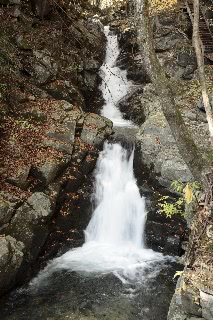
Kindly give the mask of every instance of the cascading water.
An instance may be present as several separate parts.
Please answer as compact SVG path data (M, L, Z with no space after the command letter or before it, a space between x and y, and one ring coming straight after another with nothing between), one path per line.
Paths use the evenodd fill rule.
M133 164L134 150L128 150L124 148L118 143L112 144L106 142L97 162L95 177L95 210L88 226L85 232L85 243L82 247L69 251L60 257L53 260L30 284L37 284L53 272L61 269L91 273L91 272L100 273L112 272L118 276L122 281L132 280L143 281L143 272L152 267L152 272L156 261L162 261L165 259L162 254L154 252L153 250L145 248L143 236L146 218L145 201L140 195L133 172ZM101 72L103 81L101 87L105 101L102 112L103 116L108 116L113 122L115 126L125 126L127 127L133 125L128 121L124 120L121 113L116 106L119 100L127 94L130 85L126 76L126 72L116 66L116 62L119 52L117 36L110 33L109 27L105 27L105 32L107 39L107 46L105 62L101 68Z
M133 162L134 150L125 149L118 143L111 144L106 142L97 162L95 174L95 186L94 195L95 209L90 222L85 232L85 242L83 246L69 251L61 256L54 259L31 282L27 288L16 291L0 302L1 320L61 320L68 319L72 320L89 319L99 320L103 319L118 320L151 320L156 319L165 320L167 311L174 288L173 279L174 272L160 268L168 258L145 247L143 236L146 217L145 204L145 199L140 195L133 172ZM117 127L132 127L131 123L123 119L122 115L116 106L119 100L126 95L131 84L127 80L125 71L121 71L115 64L119 53L117 37L111 34L107 26L105 32L108 41L107 43L106 60L101 69L101 73L103 81L101 87L105 101L102 114L110 118ZM170 281L167 286L167 278L170 277ZM155 277L162 270L160 277Z
M85 232L86 236L85 244L82 247L69 251L60 257L55 259L42 271L38 277L32 281L32 285L42 281L51 273L62 269L89 273L93 272L97 273L114 272L120 279L124 281L137 278L138 281L142 275L143 271L151 266L158 260L162 260L163 256L150 249L145 249L143 238L144 227L146 218L145 203L144 198L141 198L133 172L133 150L129 158L128 151L118 144L113 144L105 143L104 149L98 160L95 175L95 192L96 208L89 224Z
M108 118L113 122L114 126L132 126L131 122L124 120L121 111L116 107L120 99L126 96L132 84L131 82L127 80L127 70L122 70L116 66L116 62L120 52L118 43L117 36L111 32L109 26L105 26L104 30L107 40L107 44L105 61L100 70L100 75L102 79L102 83L100 89L102 92L105 103L102 110L102 115Z
M96 172L96 191L95 195L96 205L96 209L90 222L86 230L86 242L95 241L99 243L104 243L111 244L114 246L124 246L133 245L139 248L144 247L143 242L143 233L146 214L144 201L141 197L133 175L133 152L128 160L128 150L123 149L119 144L111 144L105 143L104 151L99 159Z

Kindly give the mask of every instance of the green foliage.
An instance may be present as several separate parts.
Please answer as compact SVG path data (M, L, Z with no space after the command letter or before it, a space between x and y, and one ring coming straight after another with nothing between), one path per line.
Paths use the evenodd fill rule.
M165 214L167 218L168 216L170 219L173 215L177 214L182 215L184 214L183 209L183 204L184 202L183 198L179 198L179 199L173 202L169 202L169 196L164 196L160 198L158 202L159 208L160 208L159 211L161 214Z
M159 199L158 203L159 207L159 213L164 214L168 217L170 218L174 215L178 214L179 215L184 216L184 204L189 204L193 202L193 200L197 198L197 196L201 189L201 185L199 182L195 181L185 184L179 180L176 180L172 182L171 186L173 190L181 194L181 196L177 199L178 200L172 199L168 196L163 196Z
M171 184L172 189L177 192L180 193L182 193L184 188L184 184L179 180L174 180Z

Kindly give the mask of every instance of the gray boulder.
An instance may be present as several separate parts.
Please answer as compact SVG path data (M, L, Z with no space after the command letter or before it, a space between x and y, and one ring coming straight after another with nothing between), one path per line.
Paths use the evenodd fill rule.
M55 197L50 197L45 194L41 192L36 192L29 197L25 203L17 209L16 213L12 219L9 227L7 232L18 240L24 243L27 254L25 258L30 260L31 264L36 258L41 248L44 244L48 234L49 233L48 224L54 212L55 202Z
M0 195L0 229L1 231L1 227L9 223L12 217L15 212L15 210L20 204L20 200L14 196L11 196L11 195L7 193L1 192Z
M4 237L0 237L0 295L2 295L5 291L9 290L12 285L13 285L15 281L16 275L22 263L23 259L23 255L24 246L23 242L19 241L10 236L2 236Z
M176 60L177 58L177 64L184 68L188 66L188 65L192 65L197 66L197 62L195 53L192 51L189 52L185 51L183 52L178 52L177 55Z
M182 44L186 42L186 37L181 33L172 29L172 28L165 27L163 28L158 30L158 31L155 35L155 49L158 53L159 52L170 50L174 48L176 46L180 44Z
M22 206L17 209L16 213L11 222L11 224L28 223L35 225L39 223L40 221L45 222L50 219L53 213L52 210L52 202L50 198L45 194L41 192L34 192L27 200Z
M31 174L35 179L39 179L38 185L39 184L43 186L46 186L52 182L56 178L60 175L60 173L64 171L68 165L71 159L71 155L64 155L62 158L58 159L47 159L43 165L39 167L35 167L32 169ZM62 144L59 142L54 142L47 140L43 141L47 146L52 147L60 151L61 151L72 154L73 145L66 145Z
M205 292L201 290L200 291L200 301L202 308L202 316L207 320L212 320L213 318L213 292Z
M34 50L33 52L34 60L32 65L33 69L34 76L36 80L39 84L44 84L49 81L54 80L55 80L58 71L58 67L50 52L46 49L42 50Z
M91 113L87 114L84 120L83 128L81 134L81 140L85 143L97 146L101 145L104 141L105 138L109 136L112 132L112 126L113 126L112 122L108 119L102 116L100 116L94 113Z
M8 182L9 182L14 185L22 189L27 189L27 186L28 188L30 182L29 182L28 178L31 167L31 165L27 165L29 166L21 167L15 176L8 178Z
M150 115L141 127L138 132L137 136L137 140L139 141L142 153L142 158L145 163L150 167L154 164L154 169L157 174L160 174L161 178L159 181L163 186L170 186L171 181L179 179L184 182L191 180L193 178L191 173L182 158L175 144L175 141L172 135L168 124L162 112L155 112Z

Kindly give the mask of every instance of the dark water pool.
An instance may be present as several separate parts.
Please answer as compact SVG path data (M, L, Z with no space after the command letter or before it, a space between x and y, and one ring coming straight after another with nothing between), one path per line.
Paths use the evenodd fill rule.
M157 275L153 277L150 270L146 280L143 284L137 282L124 284L116 277L112 274L92 275L79 274L75 272L68 272L63 271L52 274L48 281L36 288L16 290L0 299L0 320L60 320L64 319L93 320L97 319L104 320L133 320L137 319L150 320L166 320L170 301L175 288L175 280L172 278L176 270L179 270L179 266L175 263L170 263L163 267Z

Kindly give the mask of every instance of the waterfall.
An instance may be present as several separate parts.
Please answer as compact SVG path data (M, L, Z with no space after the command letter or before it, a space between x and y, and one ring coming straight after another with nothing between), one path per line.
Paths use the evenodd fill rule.
M139 248L144 247L143 238L143 233L146 215L144 199L140 195L133 173L133 150L129 159L128 158L128 150L123 148L118 144L111 144L105 143L104 150L99 159L97 165L95 186L96 184L96 190L95 194L96 206L93 216L86 230L86 243L93 241L110 244L114 246L125 245L133 245Z
M133 159L134 149L129 156L128 150L124 149L119 143L111 144L106 142L104 146L104 150L100 153L95 172L95 188L94 195L96 206L90 222L85 232L86 238L85 244L81 247L71 250L50 262L48 265L30 284L33 285L40 283L44 284L44 280L55 271L64 270L83 272L88 274L95 273L105 273L112 272L124 282L137 279L138 282L142 281L144 272L147 277L147 270L151 269L154 276L153 269L157 261L161 262L164 258L161 254L145 248L143 237L146 215L144 198L140 196L139 190L133 172Z
M102 92L105 103L102 109L101 114L106 117L113 121L114 126L132 126L131 122L123 119L122 113L120 111L117 107L118 102L124 97L126 96L132 84L131 82L127 80L127 70L122 70L116 66L116 62L120 52L118 42L117 36L110 31L109 26L104 27L104 32L107 39L107 43L105 61L100 69L100 74L102 81L100 88Z
M143 279L143 275L147 276L147 269L151 274L155 275L156 265L168 258L159 253L145 247L143 236L144 232L146 217L145 200L140 194L133 172L133 164L134 150L127 150L117 143L111 143L105 142L103 150L100 154L97 163L95 173L95 189L94 193L95 207L91 220L85 231L85 242L83 246L69 251L66 253L50 262L47 266L30 284L33 285L40 283L55 271L64 270L74 271L86 273L105 273L112 272L124 282L132 280L140 283ZM105 27L105 32L108 42L107 41L106 59L101 69L101 73L103 81L101 87L105 101L102 112L103 115L109 117L116 126L133 126L130 122L123 119L121 112L116 107L119 100L127 94L129 86L126 76L126 72L116 67L116 62L119 52L117 36L110 33L109 27Z

